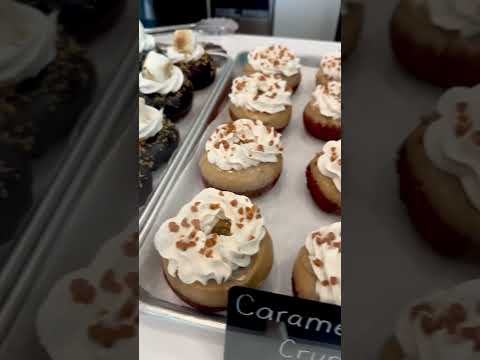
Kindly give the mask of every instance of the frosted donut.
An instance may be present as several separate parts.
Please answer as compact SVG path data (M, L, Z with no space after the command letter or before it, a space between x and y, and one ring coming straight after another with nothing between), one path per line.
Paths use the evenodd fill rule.
M287 82L278 75L267 75L257 72L234 79L229 96L231 103L229 110L232 120L244 118L262 121L266 126L272 126L278 131L285 129L288 125L291 119L292 113L291 91L287 89Z
M333 53L322 56L319 67L319 69L316 75L316 81L317 85L323 84L326 85L330 81L336 81L341 82L341 53Z
M244 69L246 75L256 72L260 72L269 75L279 75L286 81L289 88L294 92L296 91L301 81L301 71L300 59L286 47L281 45L273 45L268 47L264 46L258 47L248 53L248 62Z
M333 80L326 83L318 85L312 95L312 98L305 108L303 116L305 129L313 136L324 141L335 140L339 140L341 136L341 83Z
M337 222L330 225L322 227L308 235L305 242L305 246L301 249L298 255L294 266L292 282L295 296L309 300L341 305L341 223Z
M283 164L283 147L280 140L281 135L272 128L265 127L261 122L247 119L241 119L231 123L225 124L218 127L209 138L205 146L205 151L200 161L200 168L203 180L208 186L252 197L260 195L274 186L282 172Z
M208 188L199 193L194 199L183 207L175 217L164 222L155 236L155 246L161 257L165 277L172 290L184 301L194 307L203 311L221 311L227 307L229 289L234 286L259 287L269 274L273 263L273 250L271 238L264 224L264 220L258 208L246 197L212 188Z
M321 153L317 154L309 164L306 171L307 182L307 186L316 204L324 211L330 213L341 214L341 140L337 141L329 141L324 145Z

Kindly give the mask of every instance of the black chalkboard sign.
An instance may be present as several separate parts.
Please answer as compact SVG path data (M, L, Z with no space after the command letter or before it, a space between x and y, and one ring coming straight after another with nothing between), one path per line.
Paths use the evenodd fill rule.
M247 288L235 287L230 291L227 324L225 351L225 360L280 360L289 359L312 360L341 360L341 308L337 306L290 297Z

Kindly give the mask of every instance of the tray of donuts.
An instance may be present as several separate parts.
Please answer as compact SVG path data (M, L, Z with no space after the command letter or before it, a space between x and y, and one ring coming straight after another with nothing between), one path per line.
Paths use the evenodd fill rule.
M228 91L216 117L199 136L199 141L188 150L185 163L167 171L166 178L174 173L174 179L165 179L164 190L148 218L140 229L140 309L145 313L172 318L223 331L229 289L233 286L245 286L312 300L341 305L341 68L340 53L323 52L320 45L318 58L304 58L279 45L259 48L237 55L233 71L234 79L227 86Z
M228 79L233 62L222 49L211 44L200 43L197 33L187 29L174 31L171 44L160 44L154 36L146 33L141 23L139 23L139 125L139 205L142 210L149 208L143 208L152 192L157 186L169 162L187 141L189 132L201 123L200 118L211 113L210 98L217 97L220 90Z

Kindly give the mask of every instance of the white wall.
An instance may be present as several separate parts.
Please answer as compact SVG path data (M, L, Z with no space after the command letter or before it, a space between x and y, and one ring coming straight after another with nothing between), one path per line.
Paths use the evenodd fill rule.
M305 38L321 40L333 40L335 36L341 4L341 0L275 0L274 27L274 36L293 37Z

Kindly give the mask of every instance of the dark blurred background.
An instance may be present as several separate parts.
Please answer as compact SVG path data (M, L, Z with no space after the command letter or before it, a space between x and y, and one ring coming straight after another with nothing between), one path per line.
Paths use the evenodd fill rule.
M267 35L327 40L339 39L338 24L338 17L341 0L324 1L312 0L203 0L196 1L180 0L167 2L158 0L139 0L140 6L140 17L146 27L162 27L183 24L191 24L210 17L224 17L234 19L239 25L239 33L248 34Z

